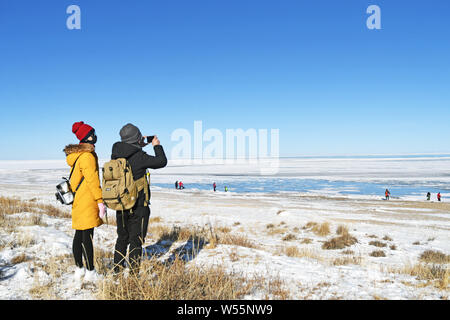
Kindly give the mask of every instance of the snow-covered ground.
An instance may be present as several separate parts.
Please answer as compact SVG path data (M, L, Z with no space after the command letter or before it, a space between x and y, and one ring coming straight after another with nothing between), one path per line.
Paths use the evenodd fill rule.
M375 298L398 299L440 299L449 297L449 288L436 288L433 284L406 273L392 272L417 263L424 250L434 250L450 254L450 204L445 201L446 192L442 191L445 202L423 201L423 196L414 194L406 195L387 201L381 200L381 195L351 194L334 188L304 191L262 192L244 192L231 188L232 192L214 192L198 188L179 190L153 186L151 207L152 217L159 217L163 226L202 226L228 227L231 234L244 235L255 244L255 248L221 244L214 248L204 247L189 264L218 265L246 276L259 275L281 279L292 299L371 299ZM421 157L417 158L325 159L281 159L279 172L276 176L262 177L254 167L245 165L182 165L170 162L167 168L152 172L152 182L156 185L182 180L186 184L226 180L231 181L259 179L316 179L332 181L383 182L392 184L429 185L444 190L450 181L450 157ZM51 263L53 257L70 255L73 235L70 219L43 217L43 225L18 227L19 232L9 233L0 226L0 234L3 244L18 242L16 238L28 236L27 246L2 246L0 253L0 299L32 299L30 289L52 281L57 297L63 299L94 299L92 287L73 287L70 274L62 275L56 283L44 270L34 271L36 264ZM64 161L33 161L13 162L1 161L0 166L0 195L58 205L54 199L54 186L68 170ZM359 243L341 250L323 250L321 244L335 236L338 225L345 225ZM94 245L104 250L113 251L116 234L114 226L104 225L95 230ZM321 236L304 227L309 222L330 223L330 234ZM296 247L302 254L290 257L284 253L288 247ZM145 244L150 247L158 241L157 237L149 232ZM13 264L14 258L22 254L28 257L24 262ZM375 250L384 250L385 257L369 256ZM370 241L385 242L386 247L374 247ZM264 298L256 293L246 298ZM353 262L342 262L344 258L352 258ZM284 240L287 235L294 235L294 239Z

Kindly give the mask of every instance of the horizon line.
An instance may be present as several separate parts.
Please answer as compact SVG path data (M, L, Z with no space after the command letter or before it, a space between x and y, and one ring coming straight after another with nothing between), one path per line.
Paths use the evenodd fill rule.
M450 156L450 152L448 153L441 153L437 152L435 153L384 153L362 154L310 154L304 155L286 156L272 157L250 158L235 159L235 158L206 159L202 158L178 159L167 159L170 161L187 161L202 160L209 161L234 160L242 160L275 159L283 159L306 158L326 158L359 157L378 157L387 156L391 157L396 156L400 157L405 156ZM65 158L58 159L52 158L54 159L0 159L0 161L58 161L65 160ZM99 158L100 161L105 158Z

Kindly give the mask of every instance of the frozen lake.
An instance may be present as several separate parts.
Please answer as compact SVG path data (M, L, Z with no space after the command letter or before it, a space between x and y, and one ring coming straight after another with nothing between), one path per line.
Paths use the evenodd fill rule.
M231 193L250 193L309 192L324 195L362 195L383 197L386 187L390 190L392 197L424 199L427 192L431 192L433 201L439 191L444 199L450 196L450 155L411 155L407 156L370 156L348 157L316 157L282 158L276 161L277 174L261 175L259 165L245 163L235 164L188 164L171 160L166 168L158 170L151 170L151 186L166 189L174 189L174 181L183 181L185 188L191 190L212 190L212 183L216 182L218 191L223 192L226 185ZM64 160L46 161L0 161L0 184L37 185L51 186L57 184L63 176L68 176L69 170ZM100 159L100 166L106 161ZM269 162L263 165L274 165Z
M321 193L324 195L334 194L351 195L361 195L380 196L384 195L385 189L389 189L393 198L397 197L412 196L425 198L429 191L434 197L439 191L441 194L450 193L450 185L440 182L428 182L421 185L406 183L392 181L388 183L364 182L344 181L335 181L316 179L301 179L293 178L289 179L271 178L238 179L234 178L224 179L220 179L213 179L217 185L217 191L224 191L224 187L227 186L230 192L245 193L267 193L290 192L308 192ZM186 189L207 190L212 190L212 184L208 183L191 183L182 181ZM151 185L163 188L175 188L174 183L154 183Z

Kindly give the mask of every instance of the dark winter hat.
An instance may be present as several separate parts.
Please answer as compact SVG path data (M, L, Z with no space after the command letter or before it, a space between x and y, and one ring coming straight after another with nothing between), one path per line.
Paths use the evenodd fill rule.
M122 127L120 131L120 135L121 139L122 142L135 145L139 145L142 139L142 135L140 131L137 127L130 123L129 123Z
M72 131L81 142L93 129L92 127L86 124L82 121L78 122L75 122L72 127Z

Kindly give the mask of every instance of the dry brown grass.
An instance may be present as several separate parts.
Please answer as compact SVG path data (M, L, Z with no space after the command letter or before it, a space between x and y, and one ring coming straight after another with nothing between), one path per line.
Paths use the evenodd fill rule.
M112 253L95 248L95 266L97 271L105 276L91 288L97 291L93 292L97 298L111 300L238 300L258 290L271 299L286 299L290 297L289 291L284 288L284 283L277 277L267 278L255 275L251 278L243 278L240 274L227 272L222 266L187 265L185 261L177 257L170 263L161 263L156 258L146 259L142 261L139 275L129 274L127 278L123 273L116 275L111 271L110 264L112 257ZM59 299L58 286L59 279L66 274L73 264L73 259L71 255L53 257L50 261L33 262L33 270L43 270L51 279L43 282L35 271L35 282L29 292L34 299L47 299L54 300ZM232 251L237 262L239 258L236 250Z
M18 255L13 257L11 260L11 264L19 264L27 261L30 259L23 253L22 253Z
M0 197L0 215L7 214L13 214L27 212L38 214L45 214L49 216L63 218L70 218L71 214L70 212L56 207L52 205L31 201L22 200L14 198L8 197Z
M34 299L51 300L58 300L58 296L57 295L54 291L53 285L54 285L52 281L46 283L42 283L36 273L35 275L34 282L32 287L29 290L29 292Z
M425 265L421 264L417 264L409 270L409 274L414 275L412 276L417 276L419 280L436 280L436 279L445 281L448 285L449 272L448 268L440 265L430 264Z
M362 257L352 256L350 257L337 258L332 261L332 265L334 266L349 265L349 264L360 265L362 261Z
M304 226L301 228L304 230L309 230L319 236L327 236L329 233L330 235L330 224L327 222L322 223L320 224L316 222L309 222Z
M244 247L257 249L261 247L252 241L248 239L245 235L241 234L227 234L218 237L218 244L233 245Z
M349 231L347 227L343 225L339 225L337 228L336 233L338 235L345 235L349 234Z
M229 255L229 257L231 262L235 262L239 261L240 258L236 248L234 247L230 250Z
M287 246L285 247L281 247L279 251L280 253L284 254L289 257L304 258L309 258L314 259L320 261L325 261L325 257L322 256L317 252L315 250L304 248L299 249L298 247L294 246Z
M285 283L281 280L278 278L276 279L269 280L268 287L268 291L271 295L266 295L266 299L271 299L269 298L280 300L289 300L291 295L289 291L284 288L285 287Z
M165 265L154 259L142 261L140 276L131 275L124 277L122 273L117 276L107 275L104 280L98 283L97 298L111 300L235 300L240 299L258 289L265 289L266 294L282 299L286 294L279 280L275 279L266 280L262 278L246 279L237 274L225 272L224 267L189 266L182 260L177 258L170 265Z
M370 254L370 256L375 257L384 257L386 256L384 252L385 251L379 250L374 250L376 251L372 251Z
M170 233L171 229L170 227L164 225L156 224L149 224L148 229L148 234L153 238L157 239L161 238L164 234Z
M383 238L383 240L388 241L393 241L393 239L387 235L386 234Z
M324 222L326 223L317 224L312 227L312 230L316 235L321 236L328 236L326 235L330 234L330 225L328 222Z
M286 235L281 239L284 241L289 241L296 240L296 236L290 233Z
M32 235L28 234L20 233L14 243L14 247L18 247L27 248L32 246L36 244L36 241Z
M443 264L447 264L450 263L450 256L438 251L428 250L426 250L421 254L419 259L424 262L429 263Z
M422 263L418 263L414 265L408 264L402 267L398 268L390 268L386 271L390 272L410 275L416 277L416 279L421 281L425 281L424 283L414 284L417 286L426 286L431 285L441 290L446 290L449 286L449 280L450 272L449 267L438 264Z
M388 246L384 243L379 241L372 241L368 243L370 244L369 245L375 246L378 247L384 247Z
M223 227L216 227L216 230L221 233L229 233L231 232L231 228L222 226Z
M162 222L162 218L158 216L154 217L152 217L149 219L149 223L160 223Z
M35 269L39 268L48 274L52 276L52 278L59 278L67 274L69 268L74 265L73 258L72 254L63 255L55 256L50 259L43 261L34 261L33 263Z
M26 212L31 212L35 208L35 204L25 201L8 197L0 197L0 214L12 214Z
M189 227L185 227L173 226L171 230L169 232L165 232L160 236L160 240L169 240L174 242L179 241L186 241L192 238L200 238L205 237L205 229L203 228Z
M73 257L70 253L66 255L56 256L49 259L45 261L33 261L33 265L32 269L35 270L34 275L34 283L32 287L29 292L34 299L38 299L55 300L60 299L57 291L58 285L57 285L61 278L66 275L69 271L70 267L73 267ZM38 274L38 270L45 272L49 277L48 281L44 282L39 278Z
M309 222L303 227L301 228L304 229L310 229L318 224L316 223L318 222Z
M331 249L342 249L346 247L351 246L357 243L357 239L349 234L344 234L344 235L337 237L331 239L327 241L322 245L322 249L330 250Z
M287 231L286 227L282 227L278 226L278 227L273 224L268 224L267 226L266 224L267 234L270 235L277 235L285 233Z
M297 257L301 254L299 254L299 249L297 247L293 246L289 246L289 247L284 248L284 254L288 256L289 257Z
M16 231L17 226L16 219L12 218L11 216L4 213L0 213L0 225L4 231L10 234Z
M43 216L41 215L35 214L30 217L31 222L31 225L37 225L46 227L47 225L43 220Z

